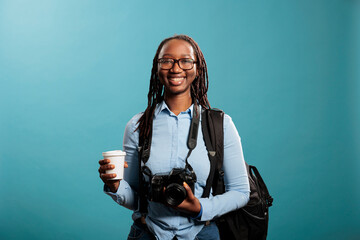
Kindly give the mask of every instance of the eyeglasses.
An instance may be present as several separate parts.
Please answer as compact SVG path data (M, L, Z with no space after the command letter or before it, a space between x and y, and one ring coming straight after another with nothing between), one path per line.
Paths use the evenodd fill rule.
M189 58L184 58L176 60L177 59L165 58L161 58L157 60L161 69L166 70L172 69L175 63L178 63L179 67L184 70L191 70L196 62L193 59Z

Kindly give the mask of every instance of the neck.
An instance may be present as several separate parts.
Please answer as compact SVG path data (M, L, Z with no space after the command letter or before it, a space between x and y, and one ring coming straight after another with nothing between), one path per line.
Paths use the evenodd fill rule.
M192 104L192 100L190 95L177 95L169 97L168 97L165 95L164 99L167 105L172 112L176 115L180 114L179 113L184 111L188 109Z

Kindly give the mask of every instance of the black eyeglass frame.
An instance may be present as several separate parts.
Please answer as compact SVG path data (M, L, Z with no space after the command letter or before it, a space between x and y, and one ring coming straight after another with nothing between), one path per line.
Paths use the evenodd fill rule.
M195 63L197 63L197 61L196 61L191 58L182 58L178 59L168 58L160 58L156 61L161 65L161 62L160 61L164 59L171 60L173 61L172 66L169 68L163 68L160 66L161 69L165 70L169 70L173 68L175 63L177 63L180 69L181 68L183 70L189 70L193 69ZM192 60L192 67L189 69L183 69L180 65L180 61L185 59L187 60L189 60L187 59Z

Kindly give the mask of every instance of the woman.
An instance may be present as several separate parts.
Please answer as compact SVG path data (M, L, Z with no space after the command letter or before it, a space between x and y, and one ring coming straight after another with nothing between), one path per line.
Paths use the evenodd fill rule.
M207 97L208 80L206 63L203 55L197 43L191 38L185 35L176 35L162 41L159 46L154 58L148 97L148 106L144 113L137 114L128 123L125 130L123 147L126 152L126 163L125 176L123 180L108 180L115 175L105 174L105 170L114 168L106 159L100 161L99 175L105 184L104 191L114 199L117 203L134 211L133 217L134 221L128 239L219 239L219 234L215 223L211 221L216 217L244 206L248 202L250 190L239 136L230 116L224 115L224 162L223 167L226 193L208 198L201 198L209 172L210 164L203 138L202 131L198 131L197 145L187 160L194 170L197 178L194 194L188 185L184 183L187 196L179 205L171 207L160 202L148 201L148 214L144 219L138 211L139 168L138 159L138 152L139 136L146 137L152 132L151 153L146 165L153 174L170 172L174 168L184 168L188 151L187 142L191 120L194 115L194 105L204 108L210 107Z

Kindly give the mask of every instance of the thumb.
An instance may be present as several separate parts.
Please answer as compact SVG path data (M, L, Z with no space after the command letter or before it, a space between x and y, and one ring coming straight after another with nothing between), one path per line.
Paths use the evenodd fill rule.
M185 182L183 182L183 185L187 192L188 198L192 199L193 197L194 199L194 195L189 185Z

